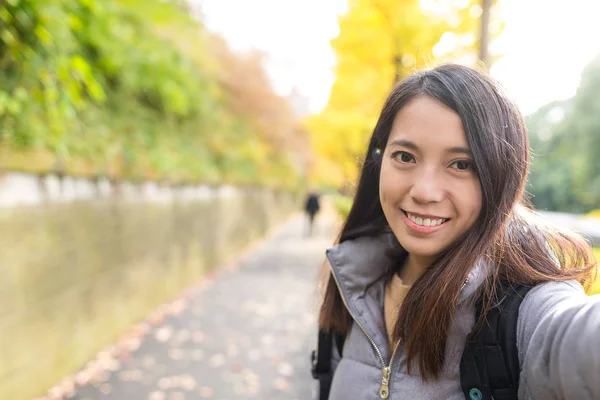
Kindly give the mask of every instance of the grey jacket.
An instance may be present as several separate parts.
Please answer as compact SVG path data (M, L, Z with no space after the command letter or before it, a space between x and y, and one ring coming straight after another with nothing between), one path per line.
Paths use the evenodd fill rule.
M517 343L521 368L519 399L600 399L600 295L587 297L578 281L544 283L537 286L528 293L520 307L517 330ZM388 367L393 350L388 345L383 316L384 278L390 262L386 254L388 241L385 237L373 238L366 237L343 243L327 250L327 256L335 279L347 307L355 320L346 339L341 360L335 346L332 365L335 370L329 400L380 399L379 393L382 383L384 362ZM394 358L389 379L389 399L465 399L460 384L459 366L467 335L473 327L475 310L466 300L473 295L487 274L487 267L481 262L470 273L468 282L462 290L455 317L449 331L444 368L438 380L425 383L415 373L407 375L405 348L400 344Z

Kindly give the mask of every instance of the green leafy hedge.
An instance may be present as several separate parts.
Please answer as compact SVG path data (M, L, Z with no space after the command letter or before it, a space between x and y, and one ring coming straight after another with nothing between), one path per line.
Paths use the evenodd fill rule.
M77 174L106 175L115 177L168 179L178 181L194 180L268 184L293 183L294 172L286 156L262 138L251 118L234 113L228 103L229 94L219 84L215 76L218 70L211 62L204 29L175 1L143 0L4 0L0 12L0 166L11 169L56 170ZM191 51L183 51L184 43Z

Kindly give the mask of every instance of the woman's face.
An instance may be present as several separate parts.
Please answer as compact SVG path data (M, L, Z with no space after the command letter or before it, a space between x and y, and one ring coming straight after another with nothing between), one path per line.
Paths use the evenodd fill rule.
M483 204L479 179L473 168L473 161L459 115L439 101L427 96L419 96L408 103L396 115L383 156L380 174L380 199L384 214L393 232L401 245L410 255L426 260L429 264L454 241L471 227L479 216Z

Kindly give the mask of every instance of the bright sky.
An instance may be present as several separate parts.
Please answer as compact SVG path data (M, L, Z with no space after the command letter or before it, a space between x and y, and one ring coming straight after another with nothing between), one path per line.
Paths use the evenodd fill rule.
M287 95L294 87L309 100L309 110L316 113L326 105L334 77L331 70L335 63L335 57L328 42L338 34L337 15L344 13L347 7L347 0L192 0L201 3L207 26L225 37L235 50L248 50L254 48L265 51L268 56L267 68L276 91L282 95ZM501 39L497 45L505 56L493 66L491 73L503 84L525 114L531 113L541 106L553 100L569 98L575 94L582 69L600 50L599 0L500 0L505 26Z
M572 97L578 87L581 73L586 64L600 53L600 0L501 0L504 4L505 29L501 38L504 57L493 66L491 72L507 89L524 113L529 114L550 101Z

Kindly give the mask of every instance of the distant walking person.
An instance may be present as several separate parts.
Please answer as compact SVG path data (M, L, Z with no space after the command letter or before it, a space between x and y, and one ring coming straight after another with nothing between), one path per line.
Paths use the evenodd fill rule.
M308 217L309 221L309 236L312 236L314 221L316 214L320 211L319 195L316 191L311 189L307 197L305 204L305 211Z

